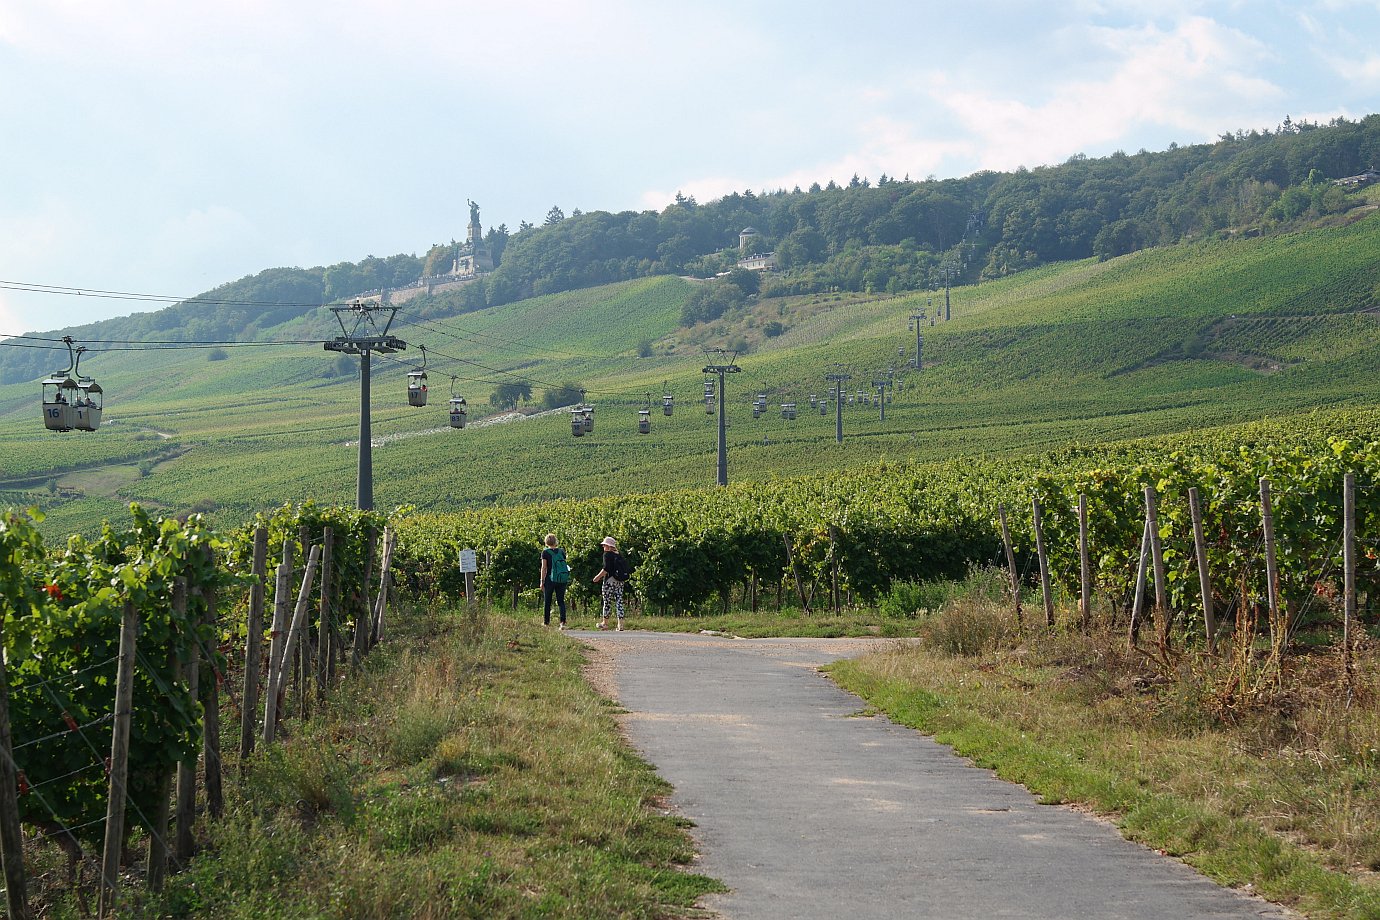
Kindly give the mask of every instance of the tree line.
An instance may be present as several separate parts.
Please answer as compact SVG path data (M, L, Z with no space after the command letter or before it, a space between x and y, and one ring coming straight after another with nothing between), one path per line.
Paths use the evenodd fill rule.
M852 176L847 182L762 192L734 192L705 204L680 194L664 210L611 212L551 209L542 223L490 229L485 236L497 268L473 284L416 302L415 309L434 314L465 312L546 294L661 274L718 275L737 266L739 232L749 226L758 230L752 249L775 252L779 269L761 280L760 297L838 290L892 293L934 286L942 276L963 283L995 278L1050 262L1096 257L1103 260L1145 248L1234 232L1269 232L1345 210L1358 202L1331 181L1380 164L1380 114L1356 121L1339 118L1325 125L1287 120L1274 129L1223 134L1214 142L1096 158L1074 155L1062 164L943 180ZM309 312L301 305L337 301L371 289L408 286L427 274L448 271L459 244L434 245L424 257L400 255L309 269L273 268L162 311L69 330L79 338L147 337L242 338ZM0 355L0 381L30 379L46 370L40 353ZM699 321L723 305L709 302L691 310L685 321ZM221 306L197 300L246 300L259 306Z

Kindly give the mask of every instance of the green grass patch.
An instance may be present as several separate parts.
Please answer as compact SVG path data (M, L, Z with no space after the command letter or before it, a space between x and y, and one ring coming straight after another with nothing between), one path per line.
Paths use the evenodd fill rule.
M694 850L681 820L663 813L660 802L670 789L620 738L611 705L584 683L580 647L534 625L504 616L420 613L400 620L400 631L372 655L363 674L350 678L314 719L285 726L292 736L252 758L224 821L210 828L206 849L186 871L174 877L161 900L137 906L157 915L238 918L265 917L667 917L684 913L703 894L724 889L712 879L685 871Z

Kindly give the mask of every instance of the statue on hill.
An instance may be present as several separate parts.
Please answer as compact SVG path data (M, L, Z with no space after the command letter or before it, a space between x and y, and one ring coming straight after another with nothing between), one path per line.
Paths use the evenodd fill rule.
M479 205L474 201L467 199L467 203L470 209L470 221L471 225L477 225L480 223L479 210Z

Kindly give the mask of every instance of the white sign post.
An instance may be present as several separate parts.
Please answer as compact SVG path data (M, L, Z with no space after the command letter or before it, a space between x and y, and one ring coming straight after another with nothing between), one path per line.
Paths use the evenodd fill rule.
M477 552L473 549L462 549L459 553L459 568L465 579L465 592L467 604L474 604L474 577L478 570L477 559Z

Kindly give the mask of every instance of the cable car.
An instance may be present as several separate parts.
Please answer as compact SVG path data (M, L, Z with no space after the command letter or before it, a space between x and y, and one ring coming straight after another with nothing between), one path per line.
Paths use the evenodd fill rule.
M451 427L462 429L466 427L467 419L467 405L464 397L456 397L452 396L449 401L449 423Z
M662 396L662 406L664 416L668 417L672 416L674 404L673 396L668 393Z
M715 414L715 389L713 381L706 381L704 393L705 407L706 414L711 416Z
M813 409L817 408L819 400L816 394L811 394L809 398L810 402L810 407L813 411Z
M593 413L595 408L591 405L584 405L582 408L582 424L584 432L589 433L593 431L594 423Z
M407 392L409 405L413 407L423 407L427 405L428 393L428 376L425 369L426 361L426 346L419 346L422 354L422 366L408 372L407 376L408 380Z
M81 430L94 431L99 427L103 409L103 389L90 377L81 375L79 369L80 358L87 348L79 346L74 351L72 337L64 336L62 340L69 349L69 363L68 368L41 381L42 404L45 429L57 431Z
M754 401L752 409L752 415L754 419L759 419L762 414L762 410L760 406Z
M585 434L584 419L580 407L578 407L571 410L571 432L574 437L581 437Z
M646 409L639 410L638 431L639 434L649 434L651 430L650 414L650 410Z
M827 402L824 400L820 400L818 406L819 412L821 416L827 415Z
M787 403L781 405L782 418L788 420L792 421L797 419L797 408L795 403Z
M103 390L99 384L89 378L78 378L78 398L74 408L76 417L74 427L79 430L94 431L99 428L103 409Z

